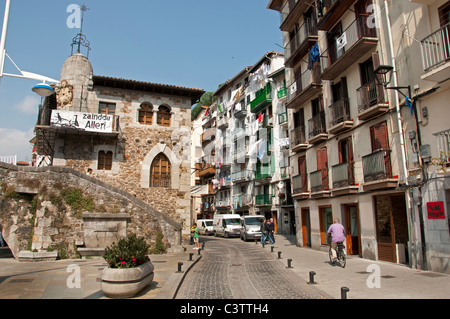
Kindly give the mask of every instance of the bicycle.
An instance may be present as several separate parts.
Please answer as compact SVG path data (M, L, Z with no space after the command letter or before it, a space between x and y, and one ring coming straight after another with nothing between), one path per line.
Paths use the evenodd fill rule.
M336 251L337 257L335 261L333 261L332 249L331 244L329 248L329 253L330 263L333 264L338 261L342 268L345 268L346 262L346 258L344 249L345 249L343 242L337 242L337 247Z

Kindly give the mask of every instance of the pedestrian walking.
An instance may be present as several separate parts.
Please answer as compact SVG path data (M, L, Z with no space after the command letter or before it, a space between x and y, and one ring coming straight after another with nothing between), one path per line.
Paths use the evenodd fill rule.
M261 234L261 242L263 249L265 246L265 244L267 239L267 237L272 245L273 243L273 241L271 237L270 236L269 222L268 220L264 220L261 224L260 228Z
M271 217L269 224L269 235L272 240L272 243L275 243L274 233L275 227L274 219L272 218Z

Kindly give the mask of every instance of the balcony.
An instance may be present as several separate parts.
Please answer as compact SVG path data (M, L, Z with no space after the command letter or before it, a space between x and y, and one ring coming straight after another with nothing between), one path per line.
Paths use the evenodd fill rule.
M287 111L279 114L278 115L278 124L281 126L287 126L288 122L288 115Z
M235 162L238 163L245 163L245 159L249 157L247 154L248 154L249 146L247 145L243 145L243 147L241 147L236 150L235 151Z
M423 67L425 74L422 75L421 79L437 82L441 82L449 79L450 69L450 23L449 23L426 37L421 42L421 50Z
M257 91L255 95L256 95L255 99L250 103L251 107L251 113L255 113L259 112L272 103L272 98L271 94L272 92L270 83L267 83L267 84L264 88Z
M295 24L300 18L303 14L310 6L312 1L306 0L288 0L285 4L281 9L280 14L281 12L281 21L280 30L288 32L292 30Z
M202 157L202 162L199 167L198 176L202 178L215 175L216 171L215 166L215 158L212 156Z
M228 119L227 117L223 115L224 116L219 117L217 120L217 128L221 129L229 127L228 126Z
M291 176L290 171L290 167L280 167L280 178L283 179L290 179Z
M201 137L202 141L202 144L207 143L213 140L214 140L216 128L215 127L211 127L205 130Z
M216 208L226 208L231 206L231 198L229 197L225 197L227 198L216 199L216 205L215 203Z
M303 175L299 175L292 177L292 197L297 200L302 200L310 198L310 193L308 192L307 185L307 174Z
M239 170L241 171L236 171L232 173L232 179L233 183L248 182L251 178L251 176L253 172L248 170Z
M272 195L270 194L260 194L255 196L255 205L258 206L272 206Z
M360 17L352 22L343 33L340 38L345 40L342 48L338 48L337 41L329 41L327 50L321 54L322 71L322 80L333 80L335 79L368 52L375 49L378 43L378 39L375 28L368 28L365 22L367 20Z
M287 90L285 86L284 86L279 90L277 92L277 96L278 100L283 101L286 99L287 94Z
M270 163L266 164L262 164L258 161L256 170L255 175L255 180L259 182L260 183L268 183L271 181L272 177Z
M390 150L384 150L380 149L375 151L368 155L362 157L363 172L364 180L363 187L364 191L371 190L386 188L393 188L397 186L398 182L398 176L393 177L392 172L390 156Z
M319 62L315 62L311 70L308 69L299 76L294 79L293 83L290 84L287 89L287 108L295 109L303 104L308 101L316 95L322 91L321 70L321 66Z
M328 169L323 169L310 173L311 193L311 198L322 198L329 197L331 193L330 190L329 186Z
M331 134L338 134L343 132L353 127L353 120L350 115L350 100L347 98L342 98L334 103L329 107L331 116L331 119L328 132Z
M389 103L385 101L385 93L383 87L377 84L375 80L369 82L357 89L358 116L359 120L368 120L386 112L389 110Z
M359 186L355 184L354 167L354 163L342 163L332 166L332 181L333 185L332 194L335 196L340 195L358 193Z
M322 0L322 6L319 5L318 1L316 1L317 15L319 17L317 26L319 30L325 31L329 31L335 24L335 23L339 21L342 16L350 7L356 0Z
M308 143L311 144L319 143L328 139L328 134L326 131L325 112L321 111L310 119L308 120L309 130L309 139Z
M247 194L239 193L241 194L234 195L233 198L233 202L232 204L236 210L237 209L243 207L247 207L253 205L253 197L251 194Z
M303 126L298 126L291 131L291 150L294 152L298 152L306 150L308 147L308 143L306 140L305 127Z
M315 26L315 21L310 19L306 19L305 21L291 40L288 42L284 48L285 60L285 64L287 67L291 67L295 65L307 54L310 49L318 40L318 34L317 30Z

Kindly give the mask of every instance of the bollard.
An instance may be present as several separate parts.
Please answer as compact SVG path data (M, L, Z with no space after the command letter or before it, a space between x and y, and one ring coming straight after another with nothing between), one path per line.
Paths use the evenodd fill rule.
M309 280L308 284L316 284L314 281L314 276L317 274L313 271L311 271L309 272L310 282Z
M177 273L181 273L183 271L181 270L183 263L182 262L178 262L178 269Z
M201 248L202 250L205 249L205 243L202 243L202 247Z
M279 251L278 254L278 259L281 259L281 253L283 252Z
M200 253L201 249L198 249L198 255L200 255Z
M345 287L341 287L341 299L347 299L347 293L349 292L349 288Z
M189 260L187 261L192 261L192 258L194 254L193 253L189 253Z
M274 246L271 246L271 252L274 252Z
M287 259L287 264L288 264L287 268L292 268L291 263L292 263L292 259Z

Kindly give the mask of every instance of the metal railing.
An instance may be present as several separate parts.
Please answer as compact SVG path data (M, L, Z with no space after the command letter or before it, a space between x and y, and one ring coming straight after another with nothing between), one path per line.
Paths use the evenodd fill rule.
M278 114L278 124L281 125L288 122L288 114L286 110L285 112Z
M328 42L328 47L321 55L322 69L325 70L337 61L343 54L357 43L361 38L365 37L376 38L377 36L376 32L376 28L369 28L367 25L367 17L363 16L360 16L356 19L343 31L341 36L345 41L341 49L337 44L338 41L334 40Z
M432 69L446 62L450 57L450 36L449 32L450 27L450 23L446 25L435 31L426 37L421 41L421 48L423 68L425 72L427 72Z
M439 132L432 135L436 136L437 147L439 154L438 158L439 160L439 164L437 165L447 166L450 162L450 130L446 130L446 131Z
M232 180L233 182L237 180L245 180L249 179L251 171L246 170L242 170L240 171L236 171L232 173Z
M332 166L332 172L333 188L338 188L353 185L355 184L354 173L354 164L352 163L343 163Z
M17 155L12 155L8 156L0 156L0 162L3 162L9 164L16 165L17 163Z
M357 89L357 96L358 112L360 113L370 108L375 105L385 103L385 99L384 88L376 82L375 78L374 80L368 82Z
M297 96L301 94L305 88L312 84L321 85L321 72L322 74L321 63L317 62L313 64L312 69L306 69L301 75L294 78L293 82L288 85L287 90L287 104L291 101Z
M291 132L292 139L291 140L291 147L294 147L301 144L305 144L306 143L306 139L305 126L297 126L299 127L295 127Z
M364 178L364 182L369 182L392 177L392 172L390 160L390 150L379 149L367 155L362 157L363 173Z
M302 175L292 176L292 194L305 193L307 192L307 187L306 183L302 183L304 178L306 182L306 177Z
M255 205L271 205L272 203L272 195L270 194L260 194L255 196Z
M293 38L288 42L284 48L285 60L287 61L295 52L305 41L309 36L317 36L318 34L316 26L316 21L309 19L305 19L304 23L300 27L297 31Z
M309 128L309 138L313 138L313 137L326 132L325 116L325 112L321 111L310 119L308 120Z
M330 127L332 127L340 123L351 120L350 113L350 100L347 98L341 98L341 99L335 102L329 106L331 113Z
M328 180L328 169L320 169L322 170L318 170L311 173L310 174L311 192L316 192L329 189Z

